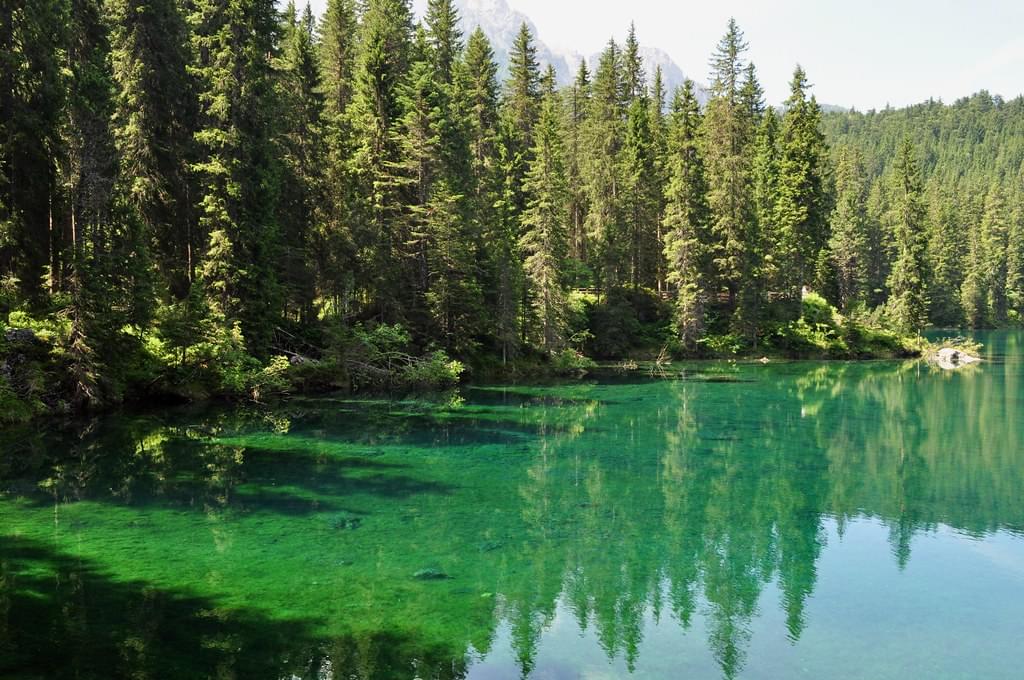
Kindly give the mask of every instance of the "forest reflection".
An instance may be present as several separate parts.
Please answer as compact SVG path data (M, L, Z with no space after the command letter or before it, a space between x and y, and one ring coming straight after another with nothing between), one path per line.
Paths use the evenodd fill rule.
M470 391L459 408L303 399L281 407L103 420L48 434L13 432L0 448L0 575L0 677L276 677L321 678L463 678L494 649L501 628L507 630L521 676L534 671L540 644L559 611L569 611L581 630L592 630L608 658L636 667L649 619L671 617L686 636L696 618L724 678L738 677L748 662L751 632L767 588L777 589L789 640L800 643L827 539L855 521L869 520L888 528L892 560L903 569L912 559L914 536L945 526L978 538L1000 531L1024 534L1024 479L1017 408L1020 364L1006 360L969 374L939 375L916 363L715 367L723 374L756 382L688 379ZM213 537L197 568L206 578L187 584L171 563L129 581L118 569L119 553L154 531L150 521L159 522L166 551L192 531ZM333 586L330 607L311 587L294 548L314 540L344 546L355 562ZM321 516L346 518L343 529L294 540L271 557L283 563L271 593L243 569L255 546L270 545L270 532L295 534ZM86 558L52 528L60 511L81 523L66 530L97 553ZM452 579L410 579L414 568L437 562Z

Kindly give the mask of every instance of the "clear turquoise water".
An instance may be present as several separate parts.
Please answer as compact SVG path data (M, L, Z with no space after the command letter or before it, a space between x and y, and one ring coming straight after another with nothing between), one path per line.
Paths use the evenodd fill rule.
M942 374L916 363L697 364L672 380L610 379L571 385L469 389L460 405L299 398L277 407L184 409L110 417L53 431L21 430L0 435L0 678L682 678L1021 678L1024 664L1024 334L984 335L990 361L973 370Z

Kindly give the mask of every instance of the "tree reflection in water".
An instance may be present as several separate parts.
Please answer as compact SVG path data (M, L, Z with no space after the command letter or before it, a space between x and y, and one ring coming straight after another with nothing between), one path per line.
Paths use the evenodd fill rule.
M788 639L797 645L810 624L808 609L828 535L842 537L851 522L870 520L888 527L894 562L908 566L914 537L944 525L976 537L1024 531L1024 482L1016 405L1020 365L1011 359L974 374L937 375L915 364L803 364L731 368L752 382L681 380L469 391L465 405L454 410L404 403L297 400L283 407L110 418L49 433L9 432L0 453L0 677L145 677L454 678L469 675L506 632L523 676L534 670L545 634L563 611L594 636L608 656L635 670L650 623L672 618L686 632L698 621L723 677L737 677L750 662L753 625L764 613L766 588L778 593ZM431 581L412 578L424 566L454 578ZM1017 335L1003 349L1014 358Z

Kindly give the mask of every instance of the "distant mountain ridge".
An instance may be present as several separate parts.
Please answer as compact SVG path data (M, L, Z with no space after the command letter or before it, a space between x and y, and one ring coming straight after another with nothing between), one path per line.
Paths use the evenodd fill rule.
M572 83L584 56L575 51L562 51L549 47L540 37L540 31L528 16L510 7L505 0L453 0L460 13L462 30L467 36L479 26L491 42L499 68L499 77L503 78L507 75L510 50L521 25L525 22L533 35L539 62L544 66L550 63L555 69L559 85L567 85ZM687 76L664 50L642 45L640 51L647 74L648 85L652 82L655 68L661 66L666 92L666 98L670 98L675 88L682 85ZM426 0L414 0L414 9L418 16L424 16L426 8ZM592 72L596 66L599 53L585 57ZM698 96L703 101L706 97L706 89L698 83Z

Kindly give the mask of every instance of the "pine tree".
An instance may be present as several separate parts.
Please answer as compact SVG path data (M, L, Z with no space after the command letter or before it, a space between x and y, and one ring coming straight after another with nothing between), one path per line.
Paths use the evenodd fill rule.
M794 72L782 130L778 196L775 219L779 229L782 264L781 269L787 273L784 290L795 298L803 286L812 284L815 277L815 266L828 241L827 206L824 163L827 157L827 149L820 128L820 109L813 97L807 98L808 83L805 72L798 66Z
M622 233L620 160L624 139L623 111L620 90L622 67L621 53L612 40L601 55L593 82L585 138L587 153L584 175L589 207L586 222L596 286L607 290L624 283L626 278L623 265L627 256L627 235Z
M531 159L530 154L533 144L533 129L538 117L538 103L540 99L540 74L533 39L527 24L522 23L509 54L509 72L501 107L507 159L506 173L513 197L512 210L518 215L525 206L525 197L521 189Z
M646 94L645 76L641 57L639 51L639 45L636 35L635 24L631 23L624 46L622 57L623 64L622 71L622 85L623 107L627 110L632 102Z
M414 274L407 284L409 296L403 303L415 328L423 336L438 337L449 350L464 351L469 349L481 306L474 265L475 245L466 197L461 191L470 185L469 142L462 134L463 127L454 120L455 111L450 96L454 88L442 81L433 47L426 33L419 32L414 51L417 55L402 93L403 118L397 133L401 159L397 166L407 187L409 239L402 254ZM422 319L421 310L429 320Z
M1006 286L1007 274L1008 237L1010 232L1010 215L1002 187L998 182L993 182L986 197L985 210L981 226L981 231L985 240L986 261L985 266L989 279L987 306L988 306L990 323L995 326L1005 325L1007 318L1008 307Z
M428 0L428 4L425 22L428 29L428 37L431 49L435 77L439 83L452 84L455 65L462 52L462 33L458 26L459 22L458 12L451 0Z
M567 317L567 301L564 285L564 264L567 252L566 205L566 192L561 142L560 103L555 88L555 71L550 65L544 79L544 92L539 120L535 131L531 165L526 180L528 203L522 217L523 233L521 246L525 255L525 269L532 297L535 316L539 324L541 345L548 352L558 351L564 346Z
M659 241L657 224L660 204L660 198L654 141L649 119L650 107L646 97L639 97L632 102L629 109L623 153L623 212L630 244L629 255L629 280L632 286L642 285L653 288L657 285L658 264L663 248Z
M358 173L353 161L358 141L354 127L355 76L358 34L356 0L329 0L319 26L318 58L320 86L323 99L322 126L325 168L323 174L324 203L318 230L312 235L315 246L313 250L321 291L335 313L341 312L348 304L348 299L354 285L353 269L355 264L353 223L365 223L365 216L361 211L365 206L358 194Z
M1007 256L1006 293L1008 309L1008 315L1011 321L1019 323L1024 319L1024 167L1021 172L1015 180L1010 194L1011 198L1011 204L1015 206L1012 212L1007 248Z
M869 248L867 224L867 184L861 156L856 149L845 147L840 152L836 172L836 205L831 217L831 234L829 249L838 284L838 305L843 311L848 311L865 302L869 275Z
M321 116L323 109L323 99L317 60L312 13L308 3L301 17L296 12L294 0L290 0L283 18L280 55L277 62L280 113L278 117L278 153L283 163L278 211L281 239L279 268L286 315L302 324L309 324L313 318L316 293L315 269L312 265L315 239L325 190L321 170L325 163Z
M665 255L668 261L668 281L676 287L676 303L675 324L682 346L692 352L704 331L705 304L707 300L706 257L705 251L710 215L707 203L707 189L701 152L702 144L700 138L702 126L700 107L695 95L693 82L688 79L674 97L668 136L667 166L669 177L666 193L666 208L664 222L666 237Z
M200 224L208 239L203 281L211 295L212 308L230 325L238 321L249 350L258 355L268 352L281 309L280 294L275 266L278 244L278 226L276 218L277 164L273 143L274 79L270 57L278 40L279 22L273 0L196 1L191 17L194 64L189 68L198 80L202 110L201 125L195 137L201 148L200 160L194 166L201 176Z
M566 101L565 145L564 152L570 222L569 245L575 284L591 283L585 269L589 254L586 227L588 206L585 182L585 165L587 157L584 138L590 105L591 91L590 75L585 60L581 60L574 83L568 93Z
M509 54L509 74L502 103L502 149L504 172L503 204L506 234L507 257L518 258L517 253L521 227L520 218L526 208L527 197L524 189L527 171L532 161L533 135L539 112L540 90L540 76L535 47L528 26L523 22ZM522 267L510 265L506 282L507 294L519 290L518 300L520 343L525 343L527 326L524 320L530 309L526 297L528 291L522 279ZM511 310L505 308L503 315Z
M926 192L926 200L928 207L928 269L931 274L929 278L929 320L934 325L950 327L961 325L963 311L960 300L960 291L963 284L963 271L962 236L958 229L960 218L952 189L941 185L939 181L931 181Z
M927 287L925 230L927 216L922 194L922 185L919 167L914 155L914 149L909 140L904 140L894 170L892 190L892 204L890 217L896 250L896 254L887 283L890 291L887 312L895 327L904 332L920 332L927 322Z
M355 96L353 104L358 146L352 164L357 170L366 222L357 226L356 244L366 254L362 263L369 295L374 300L382 319L389 322L401 321L404 313L400 298L409 288L409 273L401 257L409 236L403 229L406 197L403 191L406 184L396 168L401 162L398 136L394 134L403 116L401 90L408 75L412 45L412 16L407 0L367 0L360 28L360 48L357 60Z
M60 150L59 128L65 100L65 83L61 60L68 34L66 3L1 0L0 5L0 149L0 278L17 287L21 297L37 303L43 299L43 276L48 266L50 291L62 286L61 248L67 237L55 229L51 221L50 207L57 181L53 159Z
M777 258L780 238L775 219L775 206L778 195L780 152L778 143L779 135L779 120L773 108L767 108L762 115L754 146L753 172L754 200L758 240L761 255L758 259L759 270L757 274L762 290L772 292L781 290L780 280L782 275Z
M483 32L478 28L470 36L459 70L460 110L465 111L473 178L473 214L477 222L475 233L478 239L476 260L480 265L484 304L490 315L486 320L492 327L494 341L504 360L515 354L519 339L517 306L519 299L520 270L516 254L518 247L518 219L514 216L506 190L507 145L504 133L499 136L499 88L493 50Z
M121 176L126 183L126 192L153 246L153 254L169 291L176 300L187 295L194 273L195 259L201 246L190 197L194 190L189 162L193 157L192 138L196 122L197 104L191 81L186 73L188 36L186 24L174 0L111 0L105 4L111 25L111 58L116 86L115 108L113 118Z
M658 292L666 291L666 263L663 256L664 238L662 227L665 215L665 189L668 182L668 176L666 164L667 147L666 93L661 65L656 65L649 95L649 115L654 163L654 178L652 186L652 195L655 202L654 215L655 231L654 235L658 250L653 255L652 259L655 269L655 281Z
M744 102L741 89L741 80L746 70L742 56L748 47L735 20L730 20L726 34L719 43L712 61L712 94L704 120L705 161L707 170L712 224L714 262L719 285L728 293L730 305L735 311L732 321L733 329L754 340L757 333L757 311L760 307L753 268L758 245L751 242L755 223L750 147L754 137L749 102Z
M110 48L107 26L102 20L102 6L93 0L75 0L70 6L67 60L67 104L63 129L64 139L58 159L64 192L55 202L55 220L60 220L71 234L69 278L71 334L68 350L75 403L91 407L100 403L106 395L100 379L113 360L117 361L135 336L126 336L120 332L127 325L142 327L149 322L151 296L147 247L136 215L121 198L118 177L118 158L111 121L114 109L114 80L108 59Z

